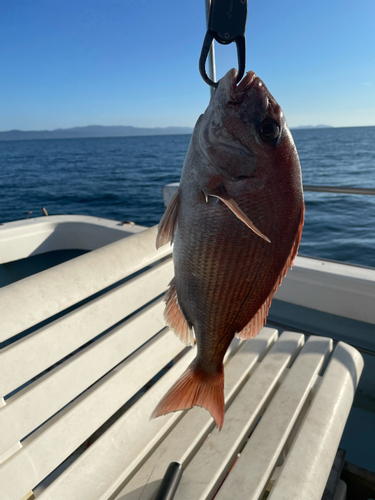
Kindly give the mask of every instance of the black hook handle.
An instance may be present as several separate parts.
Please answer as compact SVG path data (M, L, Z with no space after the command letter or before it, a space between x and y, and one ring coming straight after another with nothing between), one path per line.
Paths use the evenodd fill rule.
M211 80L208 76L205 67L210 48L214 39L219 43L226 45L235 42L237 47L238 67L237 83L241 80L245 72L246 52L245 33L247 17L247 0L212 0L209 16L208 27L203 44L199 62L199 69L202 77L205 82L213 87L217 87L218 83Z

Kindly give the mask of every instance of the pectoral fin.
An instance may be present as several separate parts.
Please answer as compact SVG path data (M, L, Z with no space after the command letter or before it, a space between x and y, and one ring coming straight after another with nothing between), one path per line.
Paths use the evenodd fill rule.
M215 189L203 192L206 195L213 196L219 198L232 212L239 219L257 235L269 243L270 241L254 224L248 217L241 209L238 205L227 193L222 185L218 185Z

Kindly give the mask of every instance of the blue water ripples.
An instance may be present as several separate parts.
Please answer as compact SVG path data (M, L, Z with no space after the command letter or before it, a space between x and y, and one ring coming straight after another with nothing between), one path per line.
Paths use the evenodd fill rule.
M190 140L190 135L16 141L0 142L0 223L21 219L31 210L34 216L42 215L41 208L46 207L49 214L74 214L89 215L117 220L131 220L138 224L150 226L158 223L164 211L162 195L162 188L165 184L178 181ZM306 220L299 253L308 255L375 267L375 196L349 195L305 192ZM292 131L300 157L304 184L365 187L375 188L375 127L311 129Z

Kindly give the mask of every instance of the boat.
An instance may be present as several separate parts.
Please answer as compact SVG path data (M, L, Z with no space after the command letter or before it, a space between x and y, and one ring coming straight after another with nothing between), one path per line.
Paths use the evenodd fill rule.
M342 341L356 348L364 359L364 368L349 417L339 447L346 452L346 459L341 476L348 487L348 500L375 497L375 394L375 269L314 257L297 255L293 268L284 279L273 300L266 326L275 327L280 331L301 332L307 336L331 337L336 343ZM0 289L16 283L22 284L24 279L54 268L58 271L59 267L69 262L74 263L81 256L148 230L129 221L116 221L95 217L69 215L45 216L0 224ZM314 186L304 186L309 191L335 192L374 195L375 190ZM175 183L163 187L164 205L168 205L179 184ZM0 350L18 342L25 336L33 334L31 329L0 344ZM211 51L210 76L214 80L214 66ZM334 498L344 499L346 494Z
M266 325L277 327L281 331L296 331L311 335L328 336L336 342L343 341L355 347L363 356L365 365L349 418L341 442L341 448L345 449L349 475L353 467L362 469L373 478L375 473L375 432L375 382L375 269L312 257L298 255L292 270L288 272L274 298ZM84 254L148 229L128 221L115 221L87 216L59 215L26 219L2 224L0 228L0 286L4 286L68 261ZM164 186L163 193L164 202L166 207L177 188L178 182ZM331 191L338 188L309 186L304 189ZM360 194L364 194L358 188L343 188L344 193L354 189Z
M89 216L65 215L54 215L34 218L28 218L18 221L4 223L0 225L0 287L62 263L70 259L146 229L142 226L136 225L130 221L117 221Z

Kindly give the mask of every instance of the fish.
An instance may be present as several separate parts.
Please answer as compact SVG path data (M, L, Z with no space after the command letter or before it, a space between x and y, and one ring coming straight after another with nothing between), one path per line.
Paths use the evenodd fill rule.
M194 129L182 171L179 187L159 223L156 244L157 248L173 242L174 277L166 294L164 316L167 324L186 345L193 345L195 336L197 347L196 357L159 403L152 414L154 418L171 412L199 406L207 409L221 430L225 414L223 358L233 338L250 339L256 336L264 326L273 296L296 257L301 237L304 220L304 205L301 169L297 150L282 110L261 79L251 70L237 85L237 71L233 68L220 80L205 112L199 118Z

